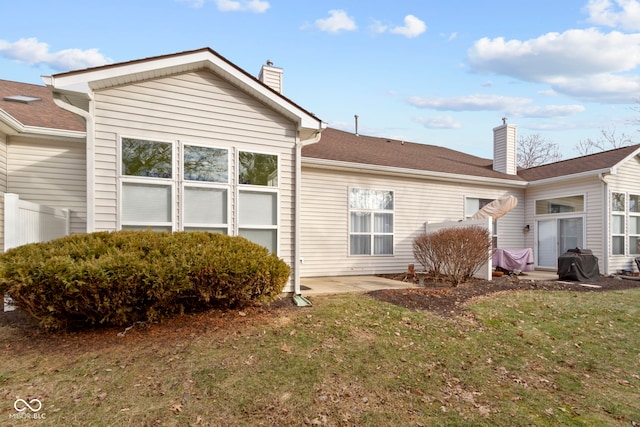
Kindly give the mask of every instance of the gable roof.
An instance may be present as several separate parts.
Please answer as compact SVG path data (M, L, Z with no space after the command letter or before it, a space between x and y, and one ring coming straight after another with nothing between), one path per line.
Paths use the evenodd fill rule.
M76 115L59 107L54 103L51 91L44 86L4 80L0 80L0 122L5 123L5 130L9 133L26 133L31 132L46 133L45 129L85 132L85 124L83 119ZM32 102L17 102L4 99L13 96L26 96L40 99Z
M522 169L518 171L519 176L530 182L569 176L587 173L595 173L601 171L609 172L631 156L640 154L640 144L638 144L597 153L543 165L527 169Z
M303 137L312 137L327 126L320 119L234 64L210 48L200 49L112 64L81 70L67 72L44 77L45 84L65 97L66 101L80 108L87 109L87 102L93 90L182 73L205 69L209 70L296 123L303 131Z
M460 175L516 181L525 181L521 177L493 171L493 161L439 146L407 142L386 138L359 135L327 127L322 133L321 140L317 143L304 147L302 153L304 158L315 159L393 168L401 168L424 172L452 175Z

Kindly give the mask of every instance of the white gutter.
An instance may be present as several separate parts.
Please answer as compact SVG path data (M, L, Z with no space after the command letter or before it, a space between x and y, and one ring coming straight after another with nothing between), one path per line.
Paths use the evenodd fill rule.
M53 97L54 102L60 107L84 118L86 123L85 143L86 145L86 203L87 217L86 232L89 233L95 231L95 173L95 155L94 144L95 126L93 116L93 111L86 111L70 104L61 99L58 93L54 92ZM89 94L89 109L92 110L94 106L92 97ZM43 78L46 83L48 79ZM48 81L52 82L53 78Z
M469 175L463 175L451 173L429 171L410 169L398 167L394 167L356 163L305 157L303 162L309 166L333 170L367 172L385 175L404 177L419 177L451 182L474 183L489 183L496 186L515 187L526 187L530 184L526 181L484 177Z
M321 132L326 126L321 121L319 128L316 132L313 138L297 142L295 148L295 186L294 229L294 274L294 295L301 295L301 287L300 272L302 261L300 244L301 246L301 194L302 178L301 174L302 158L302 147L319 142L321 138Z
M609 227L610 229L609 218L608 187L608 182L606 181L605 172L601 172L598 174L599 180L603 182L603 202L604 206L603 213L603 247L603 262L605 269L604 274L609 274L610 267L609 264Z
M73 139L84 139L86 135L86 132L58 129L24 125L13 117L2 110L0 110L0 120L6 124L18 134L28 136L39 137Z
M591 177L604 174L614 173L614 170L611 168L604 168L606 169L594 170L588 171L575 174L559 176L559 177L548 178L529 182L529 186L534 187L539 185L543 185L548 184L559 182L563 182L567 180Z

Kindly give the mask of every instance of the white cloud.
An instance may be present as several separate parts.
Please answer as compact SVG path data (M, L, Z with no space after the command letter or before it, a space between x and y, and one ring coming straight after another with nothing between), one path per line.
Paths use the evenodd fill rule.
M547 106L539 107L533 106L516 109L510 112L510 113L520 117L537 118L553 118L571 116L586 110L585 106L579 105L549 105Z
M12 43L4 40L0 40L0 54L6 58L20 61L32 65L44 64L53 69L59 71L64 71L88 68L108 64L113 62L113 60L103 55L96 48L84 50L78 49L67 49L55 52L50 52L48 43L39 42L36 38L25 38Z
M427 98L415 96L408 99L408 103L419 108L428 108L437 110L460 111L478 111L489 110L494 111L496 110L501 111L514 109L532 102L531 99L526 98L512 97L497 95L476 94L474 95L444 98Z
M260 0L215 0L218 10L225 12L229 11L233 12L238 11L245 11L257 13L263 13L270 8L269 2Z
M388 26L377 20L374 20L372 24L368 28L375 34L379 34L384 33L388 30Z
M330 10L329 13L330 17L323 19L317 19L315 22L315 26L322 31L333 33L338 33L342 31L353 31L357 29L357 26L353 18L349 17L344 10Z
M459 129L463 126L451 116L432 116L430 117L417 117L413 119L416 122L423 125L424 127L432 129Z
M524 41L484 38L475 42L468 52L467 61L475 71L507 75L521 80L549 84L559 93L582 97L579 87L586 91L584 95L596 99L599 91L603 99L628 99L640 96L640 88L637 87L638 77L630 73L640 66L640 33L626 34L619 32L602 33L595 28L583 30L569 30L562 33L547 33L537 38ZM597 83L597 91L587 85ZM630 94L628 90L636 91Z
M589 16L588 21L598 25L621 28L627 30L635 31L640 30L640 1L636 0L589 0L585 8Z
M423 21L416 17L412 15L407 15L404 19L404 26L398 26L388 30L392 33L402 35L408 38L413 38L418 36L426 31L427 27Z

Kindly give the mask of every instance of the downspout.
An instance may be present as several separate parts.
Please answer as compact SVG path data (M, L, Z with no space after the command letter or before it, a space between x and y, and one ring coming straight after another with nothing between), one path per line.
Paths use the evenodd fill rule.
M609 262L609 244L610 246L609 231L610 227L609 220L609 213L608 184L606 180L603 171L598 174L599 179L603 182L603 201L604 205L603 214L603 239L604 243L603 258L603 262L605 269L604 273L608 276L610 267Z
M94 193L95 185L95 173L94 175L95 166L94 133L95 125L93 117L93 107L94 109L93 97L89 94L89 112L68 103L62 100L59 95L54 92L53 97L55 104L64 109L84 118L86 125L86 182L86 216L87 214L86 232L90 233L95 231L95 197Z
M296 142L295 150L295 214L294 225L295 229L294 238L294 297L301 295L300 271L302 262L300 245L301 241L300 232L301 234L301 192L302 178L301 174L302 152L303 147L320 141L321 137L321 127L319 127L313 138Z

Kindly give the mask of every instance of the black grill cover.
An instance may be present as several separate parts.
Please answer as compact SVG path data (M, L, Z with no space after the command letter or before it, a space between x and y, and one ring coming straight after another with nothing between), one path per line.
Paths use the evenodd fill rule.
M558 275L560 280L587 281L594 281L600 278L598 263L598 258L592 254L591 250L586 249L582 250L576 248L565 253L558 258Z

